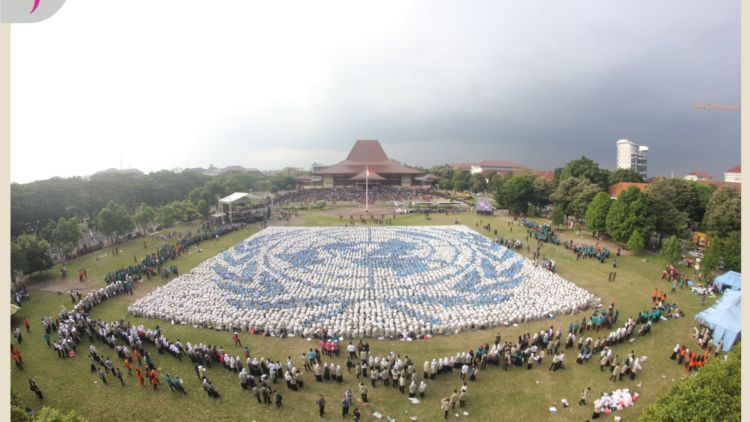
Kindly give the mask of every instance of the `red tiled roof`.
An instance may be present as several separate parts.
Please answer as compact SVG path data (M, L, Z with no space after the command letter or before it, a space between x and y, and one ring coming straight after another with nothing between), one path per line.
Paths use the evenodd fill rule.
M554 180L554 172L546 171L537 171L536 174L537 176L541 177L546 180L550 182Z
M741 183L726 182L720 181L709 180L707 181L696 181L696 183L698 183L706 185L711 185L715 186L719 189L725 187L733 188L733 189L737 190L741 190Z
M631 186L636 186L639 190L644 191L648 185L648 183L621 182L609 186L608 190L611 197L617 197L623 191L627 189Z
M738 166L733 167L726 171L728 173L741 173L741 165L736 165Z
M373 172L381 174L417 175L422 173L420 171L401 165L388 158L378 140L372 141L358 140L353 147L346 160L325 168L315 173L317 175L356 175L364 171L366 166Z
M378 140L357 140L346 160L351 161L385 161L389 159Z

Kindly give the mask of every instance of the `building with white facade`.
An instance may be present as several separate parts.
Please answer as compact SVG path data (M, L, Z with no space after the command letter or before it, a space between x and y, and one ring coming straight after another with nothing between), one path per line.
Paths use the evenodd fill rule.
M741 165L738 165L728 170L724 173L724 180L725 182L734 183L741 183Z
M470 165L470 174L487 174L491 173L500 174L512 174L525 167L513 162L508 161L486 160L479 163Z
M686 180L693 181L709 181L713 180L713 177L708 173L700 171L694 171L684 176L685 181Z
M636 144L626 139L617 140L617 169L630 169L635 171L641 175L645 179L647 176L647 169L648 147Z

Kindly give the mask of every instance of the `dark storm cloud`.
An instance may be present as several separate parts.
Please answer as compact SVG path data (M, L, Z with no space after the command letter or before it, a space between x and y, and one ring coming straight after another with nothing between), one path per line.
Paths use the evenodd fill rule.
M683 175L692 170L704 170L721 179L723 171L739 162L739 113L693 109L696 103L739 104L740 62L739 39L739 2L677 1L675 2L611 2L539 3L535 2L489 3L428 3L413 11L401 30L369 43L333 51L327 59L329 72L311 110L283 107L267 111L267 116L243 122L230 129L238 145L248 139L261 139L276 146L317 150L340 150L342 158L355 139L380 139L391 156L407 163L422 165L489 159L513 160L540 169L552 169L584 154L610 169L615 167L615 142L622 137L650 147L649 175Z

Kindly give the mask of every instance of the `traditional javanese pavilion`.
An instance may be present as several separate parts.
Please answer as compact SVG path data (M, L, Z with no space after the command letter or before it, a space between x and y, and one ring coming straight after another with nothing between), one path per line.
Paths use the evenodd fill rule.
M336 164L315 172L314 175L322 177L322 184L323 188L343 186L364 185L366 181L371 185L403 186L405 187L412 186L412 179L422 173L417 170L402 165L393 160L389 159L378 140L357 140L346 159ZM370 171L369 176L366 175L366 168Z

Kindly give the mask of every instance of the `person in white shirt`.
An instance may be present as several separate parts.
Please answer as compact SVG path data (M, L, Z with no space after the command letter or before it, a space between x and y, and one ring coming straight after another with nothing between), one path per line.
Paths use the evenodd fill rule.
M420 396L420 398L424 398L424 396L428 386L425 382L426 381L422 380L419 385L418 389Z

